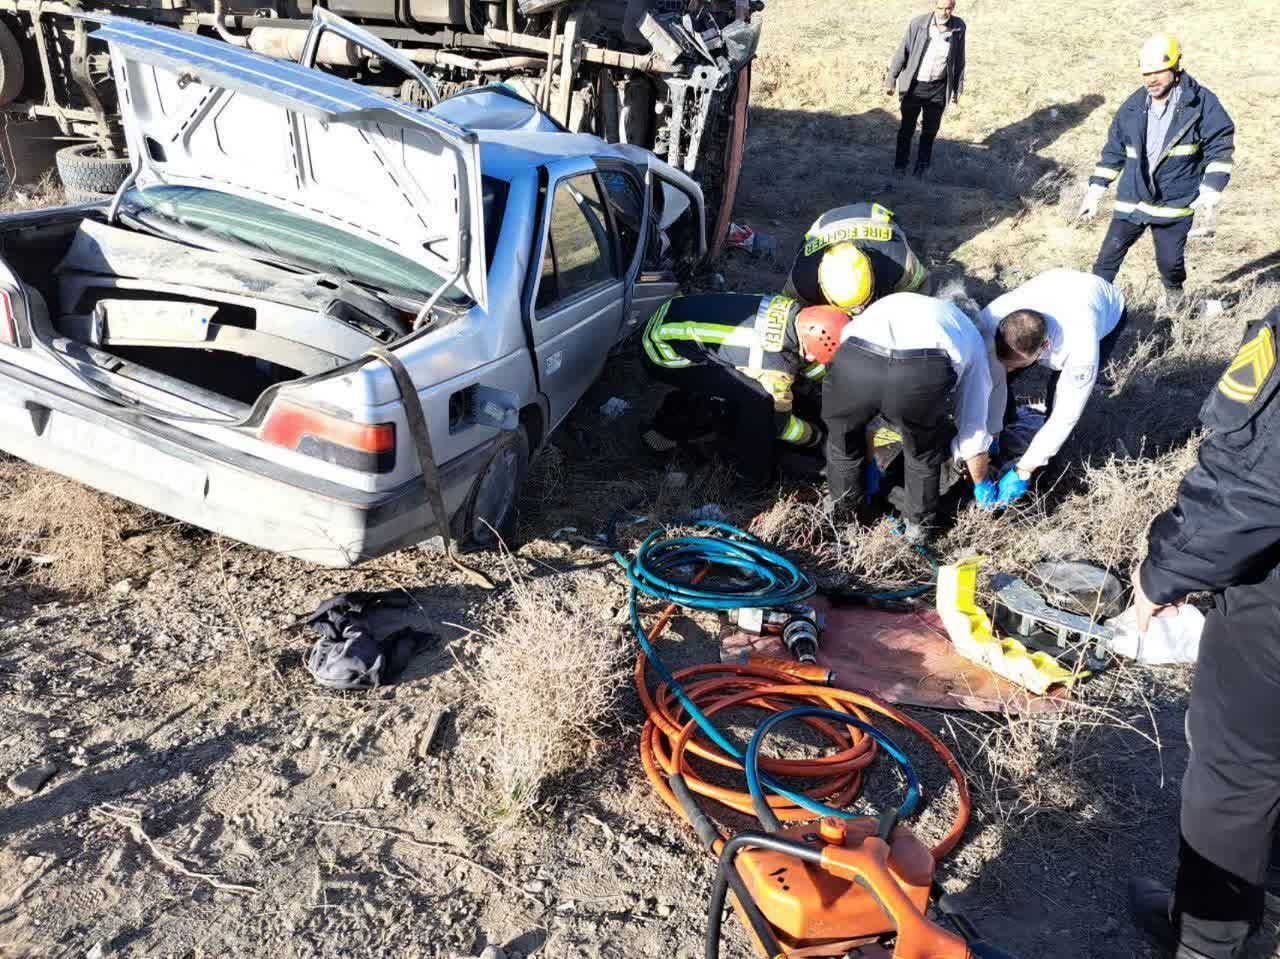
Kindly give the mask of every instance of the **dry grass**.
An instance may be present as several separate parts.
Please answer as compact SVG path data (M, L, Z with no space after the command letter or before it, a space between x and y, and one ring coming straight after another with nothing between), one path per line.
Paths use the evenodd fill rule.
M9 576L27 578L56 589L82 594L98 591L106 586L110 551L119 538L120 524L115 501L69 479L11 461L0 476L5 488L0 491L0 572Z
M10 213L62 204L66 202L66 195L55 171L51 170L42 175L41 179L32 184L12 186L0 198L0 213Z
M617 726L632 647L611 615L623 598L619 586L601 573L574 573L535 579L513 578L511 589L495 608L474 673L474 692L487 716L488 735L485 746L489 812L498 824L512 826L541 804L553 799L552 783L567 772L588 767L604 742L603 733Z

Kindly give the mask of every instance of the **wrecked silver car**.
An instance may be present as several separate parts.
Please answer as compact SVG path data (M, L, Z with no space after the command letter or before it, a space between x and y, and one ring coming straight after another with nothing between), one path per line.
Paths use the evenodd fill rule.
M110 46L134 171L112 203L60 207L0 217L0 449L105 491L245 542L326 565L349 565L433 535L442 519L429 511L402 395L390 368L366 355L387 348L408 372L425 414L452 535L489 545L508 526L531 450L543 443L597 377L611 349L638 327L705 253L703 204L697 184L643 149L564 131L531 104L501 87L464 92L426 111L329 74L197 35L104 16L96 34ZM311 43L331 32L394 60L396 52L334 16L319 12Z
M315 63L332 73L414 105L429 106L460 91L502 81L536 104L564 128L650 149L701 184L708 212L708 241L714 252L727 230L743 154L752 61L761 34L763 0L414 0L406 4L379 0L188 0L178 3L99 0L87 5L59 0L0 0L0 112L12 117L43 118L41 125L12 125L14 138L50 136L49 125L63 136L85 139L60 149L56 162L65 185L79 196L114 191L130 167L122 121L126 106L112 78L109 58L77 11L94 10L196 33L276 58L300 60L313 10L323 8L360 26L421 69L418 75L406 75L363 46L330 34L313 53Z

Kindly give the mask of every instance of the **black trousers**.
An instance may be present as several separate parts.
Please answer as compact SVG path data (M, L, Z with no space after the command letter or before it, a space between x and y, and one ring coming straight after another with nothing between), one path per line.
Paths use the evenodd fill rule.
M707 363L680 368L667 368L654 363L646 355L645 364L649 376L676 388L664 398L653 424L663 436L679 441L687 439L708 425L717 431L717 448L721 455L744 479L754 483L765 483L772 477L776 464L774 442L777 432L773 399L761 384L728 367ZM712 414L707 408L711 398L723 401L722 409Z
M1186 279L1185 248L1188 236L1192 227L1193 217L1188 216L1171 224L1150 226L1158 270L1165 288L1172 291L1181 290ZM1114 281L1129 250L1149 226L1114 217L1104 238L1092 271L1096 275L1110 282Z
M1126 306L1112 331L1099 341L1099 356L1098 369L1100 374L1109 361L1123 332L1127 329L1129 318ZM1007 388L1006 407L1003 422L1006 427L1013 422L1016 416L1016 399L1013 389L1013 382L1031 367L1025 367L1006 376ZM1052 371L1049 376L1046 390L1045 415L1046 420L1052 414L1057 387L1061 371Z
M1260 584L1230 588L1220 596L1205 622L1187 716L1187 731L1192 750L1182 786L1181 828L1183 839L1175 897L1177 910L1205 919L1258 922L1264 906L1263 883L1274 854L1273 839L1280 814L1280 589L1274 575Z
M955 383L955 373L945 352L934 350L901 351L888 357L858 345L856 340L846 340L833 358L823 385L822 415L828 431L826 450L828 482L833 503L842 511L853 511L863 498L863 469L866 461L865 428L878 413L884 416L902 436L905 469L906 519L926 525L933 523L938 504L941 467L949 453L948 435L943 420L945 402Z
M945 108L945 81L941 81L943 87L940 94L930 88L936 85L924 85L914 83L908 92L901 97L901 121L897 137L895 167L901 169L907 167L910 156L911 146L919 119L923 115L916 165L926 167L931 164L934 142L938 133Z

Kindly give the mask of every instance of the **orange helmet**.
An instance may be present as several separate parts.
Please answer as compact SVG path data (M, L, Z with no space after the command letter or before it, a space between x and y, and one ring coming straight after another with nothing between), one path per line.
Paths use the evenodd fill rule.
M829 305L808 306L799 312L795 323L798 340L803 350L818 362L825 365L830 362L839 346L841 332L850 320L849 314L840 308Z

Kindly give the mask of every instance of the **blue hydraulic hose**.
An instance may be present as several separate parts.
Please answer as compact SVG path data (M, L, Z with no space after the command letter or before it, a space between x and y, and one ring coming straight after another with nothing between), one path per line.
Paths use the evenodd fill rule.
M614 559L625 568L630 583L629 610L631 628L647 659L690 716L714 744L746 768L744 751L730 741L691 699L649 641L639 617L638 593L695 609L719 611L747 607L770 608L803 601L816 591L815 583L808 574L750 534L727 523L703 520L694 525L725 532L730 537L674 537L658 543L662 531L656 531L645 539L630 562L617 552ZM746 575L740 588L706 590L667 578L672 571L681 567L702 566L708 563L730 567ZM766 774L759 774L757 786L764 786L819 817L826 815L851 820L858 814L823 804L788 788ZM836 713L842 723L861 726L857 720L843 713ZM892 746L895 759L902 754Z
M840 711L816 706L799 706L771 716L759 725L751 739L745 754L744 766L749 792L758 811L769 815L765 802L759 765L759 752L764 739L774 727L789 720L813 717L830 720L861 730L869 736L900 765L907 780L907 794L897 813L897 819L905 819L913 814L920 800L919 780L909 757L887 736L871 725ZM765 823L766 828L776 827L776 819L774 823Z

